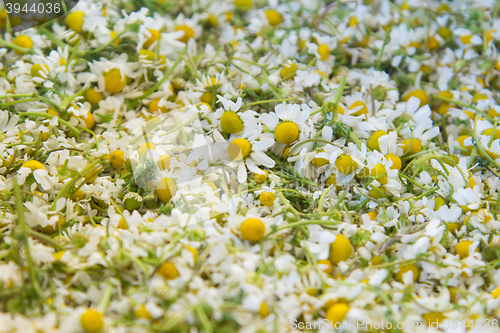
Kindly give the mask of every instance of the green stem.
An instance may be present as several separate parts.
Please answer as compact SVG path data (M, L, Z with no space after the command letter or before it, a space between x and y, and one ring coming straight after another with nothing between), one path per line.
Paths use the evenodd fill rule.
M2 44L12 49L20 52L24 54L29 53L33 50L30 48L24 48L16 45L12 43L6 41L2 39L0 39L0 44Z
M166 80L172 75L175 69L180 62L183 58L183 54L186 52L187 48L185 47L179 54L179 55L174 63L160 80L155 84L147 91L137 99L141 100L147 97L156 91L163 83Z
M39 112L19 112L19 116L23 117L32 116L44 117L45 118L51 119L56 116L47 113ZM71 130L77 135L80 135L80 131L66 121L60 118L58 118L58 122L66 126Z
M58 194L54 200L52 205L51 208L52 211L55 210L55 206L57 201L66 194L71 187L72 186L83 176L91 170L96 164L100 162L99 160L95 160L95 161L91 163L75 176L67 183L65 184Z

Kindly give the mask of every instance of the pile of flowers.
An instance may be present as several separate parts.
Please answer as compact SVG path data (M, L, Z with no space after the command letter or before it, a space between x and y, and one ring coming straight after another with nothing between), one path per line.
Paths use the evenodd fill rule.
M1 43L0 100L0 332L44 333L237 332L288 332L292 331L397 332L497 332L500 304L500 138L500 79L500 6L494 1L373 1L147 0L141 1L81 0L67 16L21 32L11 33L5 8L0 14ZM363 322L366 326L343 326L353 321Z

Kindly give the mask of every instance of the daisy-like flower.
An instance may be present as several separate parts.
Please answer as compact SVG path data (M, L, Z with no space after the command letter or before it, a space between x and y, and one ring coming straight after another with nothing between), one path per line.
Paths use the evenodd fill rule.
M277 142L284 145L289 145L297 140L307 136L310 128L307 126L306 121L309 117L310 113L310 107L304 104L302 106L295 104L289 104L283 103L277 105L274 112L261 115L259 120L265 125L266 125L268 130L274 133L274 136Z
M232 135L229 139L227 149L227 153L230 163L236 163L238 166L238 182L243 183L247 180L247 169L254 173L261 174L265 174L265 172L257 166L260 165L270 168L275 166L275 161L264 153L265 150L274 145L274 139L269 135L262 134L262 129L260 126L256 128L249 128L243 132L241 136L237 135ZM224 142L226 141L219 131L214 131L213 135L216 142Z
M336 40L328 36L322 36L313 32L313 36L316 40L316 43L310 43L306 44L309 53L314 55L317 58L316 67L318 70L323 72L328 76L332 71L335 57L331 54L331 50L335 49L337 45Z

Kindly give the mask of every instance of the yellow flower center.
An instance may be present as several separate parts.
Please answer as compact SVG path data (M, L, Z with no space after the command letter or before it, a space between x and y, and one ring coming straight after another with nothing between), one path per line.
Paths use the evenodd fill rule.
M41 64L34 64L30 69L30 73L32 77L36 77L43 78L49 75L49 69L47 65Z
M118 93L122 91L126 84L127 78L124 74L123 78L122 79L122 75L119 69L111 69L111 70L103 74L105 86L105 88L108 92L113 93Z
M252 6L252 0L235 0L235 2L234 3L237 8L241 8L250 7Z
M322 61L324 61L328 58L330 54L330 50L328 46L325 44L320 44L318 47L318 52Z
M355 101L354 104L353 102L349 108L349 110L353 110L356 109L358 110L351 114L354 116L360 116L364 114L368 114L368 109L364 101Z
M179 273L174 264L170 262L164 262L158 269L157 273L165 279L169 280L177 278L179 275Z
M348 155L340 155L335 162L335 165L340 173L347 175L352 173L355 172L358 167L358 164L354 161L352 157Z
M462 43L466 45L471 43L471 38L472 40L473 35L463 35L465 36L460 36L460 39Z
M422 151L422 143L419 139L413 138L414 139L410 138L403 141L403 150L406 155L409 156L419 153Z
M117 38L117 39L113 41L112 45L115 47L118 47L120 44L120 38ZM110 31L110 35L111 39L114 39L117 35L114 31Z
M495 299L496 299L500 297L500 287L496 288L491 292L491 294Z
M109 161L111 166L115 169L120 169L124 164L124 153L121 151L117 150L110 154Z
M267 304L263 302L263 304L262 302L260 308L258 312L261 316L262 317L264 318L268 316L269 314L269 310Z
M289 144L297 140L299 135L299 130L298 126L294 123L289 121L285 122L279 123L275 129L274 134L274 135L277 141L284 144Z
M210 13L209 14L208 18L208 22L211 26L215 27L218 26L218 20L216 16L214 14Z
M152 318L151 314L148 311L145 306L146 305L142 305L142 306L138 308L135 312L135 316L138 318L141 318L151 320Z
M389 158L392 162L392 164L389 169L401 171L402 163L400 158L392 153L388 153L385 157L389 160Z
M148 142L141 145L138 150L138 155L141 156L145 154L151 149L151 150L155 150L156 146L154 143L150 143Z
M22 164L22 167L28 168L32 170L33 171L38 169L42 169L45 170L45 168L42 163L39 162L35 160L31 160Z
M339 262L347 260L351 256L352 250L352 246L350 240L344 235L341 234L336 236L335 241L331 244L330 249L330 253L329 260L334 264L338 264Z
M156 195L163 203L167 203L171 200L172 196L176 194L177 188L175 182L172 178L166 177L162 179L161 179L159 183L157 185L155 191Z
M379 130L373 134L367 142L366 146L372 150L376 150L380 151L379 138L382 136L387 135L387 133L385 131Z
M265 174L259 174L257 173L253 174L252 179L255 183L259 184L263 184L267 179L269 172L270 171L264 170Z
M184 43L187 43L189 40L190 39L194 37L194 30L190 27L186 25L180 25L175 28L175 31L183 31L184 33L184 35L183 36L178 38L178 40Z
M387 177L385 168L381 163L377 163L370 171L370 176L373 177L377 178L377 181L382 185L388 184L387 183Z
M440 105L437 112L441 115L446 115L450 107L450 104L448 103L442 103L444 104Z
M422 106L428 104L428 97L427 93L423 90L422 89L418 89L409 93L404 97L404 101L407 102L411 97L415 97L419 99L421 101L420 106Z
M249 218L242 223L240 227L241 236L245 239L253 242L257 242L263 238L265 231L265 227L264 223L260 220L255 218Z
M413 273L413 281L416 282L418 278L419 274L419 271L416 265L412 264L410 264L400 267L399 271L395 274L395 278L398 282L403 283L403 277L407 272L412 271Z
M326 185L329 186L333 185L337 185L336 177L335 174L331 174L326 180Z
M270 25L274 26L278 25L283 22L283 19L280 13L277 11L273 9L269 10L268 9L265 13L266 17L268 20Z
M93 114L89 111L86 116L83 120L85 124L87 129L91 129L93 128L95 124L95 120Z
M427 47L428 45L429 50L433 50L439 47L439 43L437 39L433 36L431 36L430 38L429 36Z
M203 94L200 98L200 101L209 105L212 103L213 99L213 93L210 91L208 91L204 93Z
M326 319L334 325L343 321L350 309L349 305L348 305L344 303L338 303L331 305L326 312L326 316L325 314Z
M455 250L456 254L458 255L463 259L469 256L470 252L470 246L474 243L471 241L461 241L456 245ZM476 247L476 252L478 252L478 250Z
M15 37L12 41L13 44L20 47L25 48L29 48L33 47L33 43L29 36L24 35L20 35L20 36ZM23 52L16 50L15 51L16 53L20 55L24 54Z
M90 88L85 92L84 96L85 100L89 102L90 104L94 105L99 103L103 98L102 94L94 89L95 88Z
M149 49L152 44L159 39L160 34L158 30L150 29L148 29L151 35L144 43L143 46L144 49Z
M84 14L83 11L76 11L76 12L69 13L65 19L65 21L66 25L71 29L79 33L81 31L83 23L83 18Z
M289 64L284 66L280 74L282 79L285 80L293 79L296 75L297 68L298 68L296 64L295 63L291 63Z
M461 153L465 155L470 155L472 151L473 147L472 145L472 141L470 140L468 140L472 137L468 135L464 135L460 136L455 140L459 143L460 147L468 149L467 150L467 152L462 151ZM467 143L465 141L467 140Z
M170 165L171 157L168 155L162 155L159 159L158 163L158 167L162 170L164 170L169 169Z
M332 264L329 259L325 259L321 260L318 260L317 264L327 266L322 268L320 269L327 274L330 274L333 268Z
M259 198L261 205L266 206L268 207L273 206L275 199L275 195L271 192L262 192L259 197Z
M245 158L250 154L252 146L248 140L242 138L239 138L235 139L229 144L228 149L228 154L232 161L239 161Z
M151 113L159 111L159 112L164 113L168 112L169 111L165 106L161 106L161 107L158 105L160 101L160 98L157 98L152 101L151 102L149 106L149 110Z
M97 333L101 331L104 325L103 320L103 316L99 312L95 310L89 309L81 315L80 320L81 325L83 329L86 333Z
M358 20L356 16L354 16L350 18L349 23L349 27L354 27L358 24Z
M442 38L446 40L450 37L452 33L450 29L447 27L440 27L437 32Z
M477 93L473 95L473 97L472 102L476 102L480 100L484 100L487 99L487 96L483 94Z
M220 122L221 127L224 132L231 134L235 134L243 130L243 123L240 117L234 112L230 111L226 111L221 117Z

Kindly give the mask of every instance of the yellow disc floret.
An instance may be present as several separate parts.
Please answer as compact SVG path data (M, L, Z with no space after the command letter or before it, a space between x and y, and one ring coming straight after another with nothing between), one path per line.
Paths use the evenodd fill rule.
M372 150L376 150L380 151L379 138L385 135L387 135L387 132L380 130L379 130L375 132L366 143L367 147L371 149Z
M177 278L179 275L179 273L177 269L173 263L169 262L165 262L158 268L157 273L165 279L170 280Z
M151 35L144 43L143 46L143 48L147 50L153 43L159 39L160 33L158 30L150 29L148 29Z
M409 93L404 97L404 101L407 102L411 97L415 97L419 99L420 101L420 106L422 106L428 104L428 97L427 93L423 90L422 89L418 89Z
M109 159L110 165L115 169L120 169L124 164L124 153L121 151L118 150L111 153Z
M101 92L97 91L93 88L90 88L85 92L84 97L86 101L93 105L98 104L103 98Z
M265 231L265 227L264 223L260 220L255 218L248 218L241 224L240 228L241 236L245 239L253 242L257 242L263 238Z
M44 78L44 76L48 76L49 72L49 68L47 65L43 64L35 64L31 66L30 70L30 74L33 78L34 77Z
M148 142L141 145L138 150L138 155L141 156L145 154L147 154L148 150L155 150L156 146L154 143L150 143Z
M230 111L226 111L221 117L220 120L220 124L223 131L229 134L235 134L243 130L243 122L239 116L234 112Z
M104 325L103 318L102 314L97 311L92 309L89 309L81 315L80 320L81 325L83 329L86 333L97 333L101 331L102 330Z
M395 278L398 282L403 283L403 276L408 272L413 272L413 281L416 282L419 276L419 272L417 266L413 264L409 264L407 265L401 266L399 270L395 275Z
M471 241L461 241L456 245L455 250L456 254L458 255L463 259L469 256L470 254L470 246L474 243ZM476 251L477 252L478 252L477 248Z
M45 170L45 168L42 163L39 162L35 160L31 160L22 164L22 167L28 168L32 170L33 171L38 169L42 169Z
M347 260L351 256L352 250L352 246L350 240L344 235L341 234L336 236L335 241L331 245L330 249L330 253L329 260L334 264L338 264L339 262Z
M352 173L355 172L358 167L358 165L356 161L354 161L352 157L348 155L340 155L335 162L335 165L340 173L347 175Z
M33 47L33 43L29 36L23 35L19 35L12 40L12 43L17 46L28 49L32 47ZM17 54L21 55L25 53L23 52L18 50L14 50Z
M496 299L500 297L500 287L498 287L491 291L491 295Z
M252 146L251 145L249 141L243 138L237 138L232 141L228 146L228 154L232 161L239 161L245 158L250 154Z
M166 107L158 105L161 99L159 98L157 98L152 101L151 102L149 106L149 110L151 113L159 111L159 112L163 113L168 112L168 109Z
M187 43L189 40L190 39L194 37L194 30L190 27L186 25L180 25L175 28L175 31L183 31L184 33L184 35L183 36L178 38L178 40L184 43Z
M295 63L291 63L289 64L284 66L282 70L280 75L283 80L287 80L292 79L296 76L296 72L298 68L296 64Z
M377 178L377 181L382 185L388 184L387 183L387 175L385 167L380 163L377 163L370 171L370 176L373 177Z
M325 316L328 321L334 325L342 322L345 318L350 309L349 305L348 305L344 303L338 303L331 305L326 312Z
M273 206L275 200L275 196L274 193L270 192L262 192L259 197L259 198L261 205L269 207Z
M391 164L390 169L395 170L401 171L402 163L400 158L392 153L389 153L385 156L387 160L391 160L392 162L392 166Z
M172 196L176 193L177 189L175 181L171 178L167 177L164 177L164 178L160 180L156 187L156 195L163 203L167 203L171 200Z
M318 54L320 55L320 59L323 61L324 61L328 58L330 54L330 50L328 46L329 45L324 44L320 44L318 47Z
M141 318L151 320L152 318L151 314L149 312L146 308L144 304L137 309L135 311L135 315L137 318Z
M237 8L240 8L251 7L253 2L251 1L253 0L235 0L235 2L234 3Z
M87 129L91 129L93 128L95 124L95 120L93 114L89 111L83 119L83 120L85 124Z
M322 259L324 260L318 260L317 264L320 265L324 265L327 266L320 269L327 274L330 274L333 268L331 261L327 259Z
M360 116L364 114L368 114L368 109L365 102L361 101L354 101L356 102L352 103L348 110L352 110L356 109L358 110L351 114L354 116Z
M423 147L422 143L419 139L413 138L414 139L410 138L403 141L403 150L406 155L409 156L416 154L421 152Z
M120 70L115 68L103 74L105 86L105 88L108 92L113 93L118 93L122 91L125 86L127 81L127 77L126 76L121 74Z
M265 15L270 25L274 26L278 25L283 22L283 18L280 13L276 10L272 9L265 11Z
M65 19L66 26L73 30L77 32L81 32L83 23L83 18L84 14L83 11L77 11L75 12L69 13Z
M299 135L299 130L298 126L294 123L289 121L285 122L283 122L277 125L274 132L275 137L278 142L285 144L289 144L297 140Z
M170 169L169 168L170 166L171 156L167 155L163 155L159 158L158 163L158 167L162 170Z

